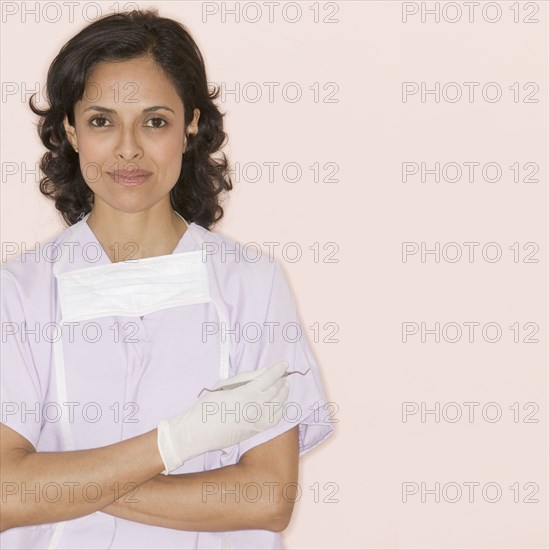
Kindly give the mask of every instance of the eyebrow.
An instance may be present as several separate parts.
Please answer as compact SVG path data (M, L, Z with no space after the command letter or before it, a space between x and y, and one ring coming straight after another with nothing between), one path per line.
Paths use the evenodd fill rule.
M99 112L108 113L116 113L116 110L104 107L97 105L92 105L84 110L83 112L86 112L90 110L94 110ZM157 105L143 109L143 113L148 113L153 111L162 110L162 109L170 111L175 114L175 111L167 106Z

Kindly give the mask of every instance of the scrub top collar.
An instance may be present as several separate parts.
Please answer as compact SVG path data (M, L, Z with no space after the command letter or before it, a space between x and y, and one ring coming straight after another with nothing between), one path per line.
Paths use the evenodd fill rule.
M90 212L79 221L71 226L64 245L60 247L61 251L56 259L54 271L58 274L79 269L113 264L87 222ZM194 251L201 248L203 241L194 222L189 223L180 215L176 212L188 226L171 255ZM132 250L128 250L129 255Z

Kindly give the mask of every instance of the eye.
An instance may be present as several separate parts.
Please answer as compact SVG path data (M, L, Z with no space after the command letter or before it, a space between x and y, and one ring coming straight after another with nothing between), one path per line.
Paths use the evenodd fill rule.
M96 116L89 120L90 125L97 127L105 127L105 124L103 123L98 125L93 123L95 121L104 121L109 122L108 119L103 116Z
M162 123L162 125L154 124L153 126L149 126L151 127L159 129L162 128L168 124L163 118L158 117L154 117L154 118L149 119L148 123L154 121L156 121L156 123Z

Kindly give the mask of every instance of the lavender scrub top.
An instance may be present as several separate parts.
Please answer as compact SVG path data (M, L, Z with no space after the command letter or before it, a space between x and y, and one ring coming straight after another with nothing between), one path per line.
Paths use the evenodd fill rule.
M26 438L39 452L68 451L64 429L70 429L74 449L83 450L109 445L153 430L161 419L173 416L192 406L202 388L213 386L219 379L286 360L290 369L310 373L290 375L291 390L281 423L232 447L206 453L185 462L174 474L205 471L235 464L247 450L270 440L299 424L300 456L333 433L333 423L320 375L296 310L294 299L282 269L274 259L260 253L252 259L249 251L231 239L191 222L172 254L204 250L212 301L157 310L142 317L110 316L62 325L54 266L61 250L71 249L70 262L60 268L62 272L112 263L86 221L86 217L34 249L1 265L1 312L2 334L0 373L2 422ZM99 511L70 521L13 528L0 534L0 548L119 549L146 549L283 548L280 533L266 530L250 530L219 532L192 532L153 526L117 518ZM61 341L64 368L56 371L53 348L56 340ZM34 497L33 487L27 487L26 499L55 499L56 487ZM225 373L220 372L220 355L229 355ZM95 498L94 487L87 488L87 498ZM66 395L59 400L59 383Z

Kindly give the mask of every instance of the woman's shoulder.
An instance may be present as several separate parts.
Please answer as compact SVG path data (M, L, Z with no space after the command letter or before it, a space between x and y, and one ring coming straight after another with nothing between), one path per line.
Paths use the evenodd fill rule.
M2 299L10 299L16 293L30 303L38 303L52 287L54 277L53 266L64 248L71 249L70 237L73 227L68 227L42 243L35 243L32 247L27 243L14 244L8 248L9 253L4 255L3 262L0 266L0 275L2 283Z
M203 241L202 246L203 256L206 261L210 260L218 268L240 276L264 281L271 276L278 267L273 251L258 242L241 242L231 238L224 234L217 231L212 231L198 225L194 224L195 229ZM265 243L272 246L272 243Z

